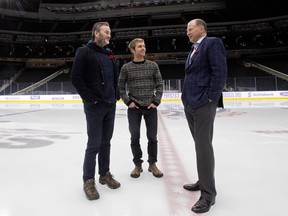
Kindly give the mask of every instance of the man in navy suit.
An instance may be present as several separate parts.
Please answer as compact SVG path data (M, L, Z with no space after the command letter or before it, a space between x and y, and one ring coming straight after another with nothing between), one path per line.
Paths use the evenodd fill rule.
M193 43L192 49L188 56L185 66L185 77L183 86L181 99L184 106L185 115L195 144L198 178L198 182L191 184L186 184L183 186L186 190L193 191L201 191L201 197L192 208L191 210L197 213L201 213L208 212L215 203L216 191L214 173L215 165L214 152L212 144L214 119L216 115L216 110L226 81L227 73L226 51L221 38L207 37L207 24L202 19L192 19L187 25L187 35L191 43Z

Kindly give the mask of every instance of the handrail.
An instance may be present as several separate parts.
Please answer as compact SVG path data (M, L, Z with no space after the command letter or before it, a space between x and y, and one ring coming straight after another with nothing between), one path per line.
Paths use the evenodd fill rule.
M0 92L4 91L7 87L11 85L11 83L13 83L22 73L24 69L25 68L21 68L20 70L9 79L9 81L5 82L0 88Z
M244 63L245 67L253 67L261 70L275 76L283 79L287 81L288 81L288 75L276 70L263 65L253 61L249 60L245 60Z
M60 75L64 73L68 73L69 69L68 68L64 68L63 70L63 68L59 70L47 77L43 79L38 82L31 85L23 89L12 94L13 95L17 95L24 94L28 92L32 91L37 88L41 86L51 80Z

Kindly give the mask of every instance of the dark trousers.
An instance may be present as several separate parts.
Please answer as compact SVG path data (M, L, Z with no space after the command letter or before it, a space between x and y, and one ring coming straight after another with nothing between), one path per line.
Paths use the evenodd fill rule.
M212 144L213 134L213 129L214 121L216 113L217 105L216 103L209 103L199 108L195 109L191 109L189 106L184 109L189 128L193 137L195 145L197 165L198 176L199 180L199 184L201 192L201 196L211 201L215 199L216 195L215 180L214 176L215 164L214 153Z
M84 103L84 112L86 116L87 130L88 140L86 149L85 154L83 168L83 178L84 182L89 179L95 178L96 156L98 153L98 165L99 169L98 171L99 175L105 175L109 171L110 167L110 150L111 144L110 142L113 134L115 118L116 104L114 103L105 103L89 104Z
M158 120L157 113L157 109L155 108L148 109L132 108L128 108L128 117L129 129L131 136L131 148L133 156L133 161L136 166L140 166L143 162L142 157L142 152L140 144L140 131L142 116L144 117L146 128L146 133L148 141L147 151L148 153L148 163L151 164L157 162L157 152L158 148L157 133L157 124Z

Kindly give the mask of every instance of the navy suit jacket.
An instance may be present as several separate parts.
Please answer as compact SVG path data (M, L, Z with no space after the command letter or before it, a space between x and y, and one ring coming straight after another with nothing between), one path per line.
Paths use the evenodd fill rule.
M193 109L199 108L209 102L210 99L213 102L218 103L221 98L222 93L224 86L226 82L227 74L227 70L226 53L225 48L221 39L214 37L204 37L199 45L196 53L192 57L191 64L188 64L189 60L190 52L185 65L185 75L181 97L184 107L188 106Z

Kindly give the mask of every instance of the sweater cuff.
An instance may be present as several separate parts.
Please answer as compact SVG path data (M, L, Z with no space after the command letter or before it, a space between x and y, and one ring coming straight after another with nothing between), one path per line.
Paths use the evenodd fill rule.
M159 106L159 103L158 103L154 101L152 102L155 106Z
M128 106L134 101L130 100L125 104Z

